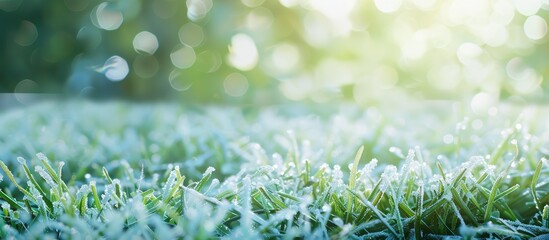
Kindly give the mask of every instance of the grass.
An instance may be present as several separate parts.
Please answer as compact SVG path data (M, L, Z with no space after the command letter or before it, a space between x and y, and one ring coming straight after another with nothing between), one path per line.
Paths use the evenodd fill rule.
M122 238L164 239L179 238L256 238L439 239L448 237L465 238L524 239L549 234L549 173L545 161L548 154L547 111L539 108L519 109L502 106L496 116L479 116L465 111L431 110L436 113L413 114L417 109L384 112L375 108L363 109L343 107L328 111L319 109L305 111L297 107L271 107L260 111L231 108L184 108L169 104L151 105L70 102L66 103L46 103L29 108L6 111L0 115L0 152L3 180L0 184L1 220L0 237L4 239L61 238L117 239Z

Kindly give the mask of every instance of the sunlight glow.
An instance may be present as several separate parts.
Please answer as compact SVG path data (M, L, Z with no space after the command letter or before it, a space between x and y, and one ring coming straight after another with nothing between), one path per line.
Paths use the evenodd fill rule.
M231 65L238 69L243 71L247 71L253 69L256 65L258 61L258 54L256 46L254 40L246 34L240 33L235 35L231 39L231 44L229 47L229 54L228 59Z

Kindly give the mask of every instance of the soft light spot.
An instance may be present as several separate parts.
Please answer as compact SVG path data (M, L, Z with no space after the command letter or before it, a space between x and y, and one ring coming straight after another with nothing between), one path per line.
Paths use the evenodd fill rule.
M443 138L443 142L446 144L452 144L454 142L454 138L453 135L449 134L446 134Z
M177 67L177 68L184 69L191 67L194 63L196 59L196 56L194 51L192 47L184 46L179 49L171 53L170 56L173 65Z
M461 66L456 63L452 64L444 65L441 67L434 67L428 72L427 79L431 85L438 89L445 90L452 90L456 88L460 82L460 79L462 76Z
M239 97L244 95L247 91L249 86L247 78L243 75L239 73L230 73L225 79L223 83L223 86L226 93L231 96L235 97Z
M484 92L480 92L473 97L471 101L471 108L475 114L483 114L488 113L489 109L497 103L497 98L495 95Z
M126 61L126 60L119 56L113 56L111 57L105 61L104 66L99 69L98 70L104 74L109 80L114 81L120 81L122 80L128 75L129 71L129 67Z
M262 7L258 7L250 12L246 17L245 23L246 27L252 30L260 30L267 29L271 26L274 19L273 14L269 9Z
M471 125L472 125L473 129L478 130L480 130L483 126L484 125L482 120L478 119L477 119L473 121Z
M76 36L76 39L85 44L88 49L93 49L97 47L98 47L102 40L102 36L100 30L96 28L92 27L86 27L86 26L81 28L78 32Z
M214 72L218 70L221 66L222 64L222 60L220 56L215 52L208 50L207 50L198 54L196 62L197 66L196 64L197 69L203 72L208 73Z
M386 13L390 13L394 12L398 10L402 4L402 1L400 0L374 0L374 1L376 8L382 12Z
M324 47L330 44L330 40L334 37L332 31L325 26L332 24L332 22L318 14L314 14L308 13L305 17L302 24L304 31L304 37L308 44L317 47Z
M193 23L187 23L180 28L178 33L179 39L182 44L188 45L192 47L196 47L198 46L203 42L204 38L204 33L202 29L203 28L198 25Z
M24 79L17 84L14 90L14 93L15 97L20 103L27 104L35 100L35 96L29 93L35 93L39 91L39 86L35 81L28 79Z
M325 87L336 87L341 86L352 83L355 79L353 66L351 63L329 58L323 60L315 67L314 76L314 80L316 84L321 85Z
M502 25L498 24L489 24L484 27L483 35L483 39L484 43L485 43L492 47L496 47L501 46L507 42L508 36L508 32L506 28Z
M543 80L543 76L539 74L533 69L524 63L524 62L521 58L515 57L508 62L506 66L506 70L507 74L510 78L510 85L513 89L519 93L526 94L534 92L539 89L540 85Z
M119 28L123 22L124 18L121 12L110 5L106 2L102 2L104 3L99 4L91 14L92 18L92 22L98 27L102 29L110 31L115 30Z
M253 7L257 7L261 5L266 1L264 0L241 0L241 1L245 6L253 8Z
M337 1L331 0L311 0L310 3L314 9L320 12L326 16L335 19L339 19L347 17L354 8L356 0L335 0Z
M158 49L159 45L157 37L152 33L147 31L142 31L135 36L133 40L133 44L135 51L139 52L143 52L153 55L157 49Z
M37 91L38 89L38 85L35 81L28 79L24 79L17 84L14 90L14 93L33 93Z
M493 11L490 17L491 22L492 22L503 25L507 25L511 22L514 17L515 13L515 9L512 2L504 0L500 0L500 1L495 2L492 7Z
M302 100L307 97L308 94L313 90L314 86L310 76L302 75L292 79L287 79L283 80L279 86L279 90L283 93L285 97L291 100L296 100L294 101Z
M516 10L521 14L525 16L530 16L536 14L539 10L541 8L542 4L541 0L514 0Z
M416 5L416 7L422 10L428 10L432 9L436 2L436 0L415 0L411 1Z
M291 70L295 68L299 63L300 58L300 54L299 50L295 45L287 43L283 43L278 45L274 48L271 56L274 66L280 71L286 72Z
M193 21L197 21L205 17L207 14L211 9L213 5L213 4L212 0L188 0L186 1L187 9L187 15L189 19Z
M34 43L38 36L38 32L36 27L32 22L26 21L22 21L24 22L21 22L20 26L14 38L14 41L18 44L22 46L28 46Z
M457 50L457 56L460 62L465 65L471 64L476 62L478 57L483 53L483 52L482 48L475 44L473 43L467 42L460 45Z
M547 31L547 24L545 20L541 17L537 15L534 15L527 18L524 24L524 32L527 37L533 40L539 40L543 38L546 35Z
M508 62L506 66L506 71L510 78L514 80L520 81L529 77L535 74L534 70L527 66L521 58L515 57Z
M192 87L192 83L191 79L183 74L176 70L175 70L170 73L169 78L169 82L172 88L176 90L177 91L184 91L188 90Z
M299 4L300 0L279 0L280 4L283 6L288 8L293 7Z
M258 54L256 46L252 38L245 34L240 33L233 36L231 40L231 44L229 47L229 54L228 59L232 66L243 71L247 71L252 69L256 66L258 59Z

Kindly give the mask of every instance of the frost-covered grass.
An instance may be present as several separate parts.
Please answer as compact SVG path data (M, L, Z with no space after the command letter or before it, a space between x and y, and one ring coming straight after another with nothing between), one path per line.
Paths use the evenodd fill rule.
M449 108L445 104L407 109L331 107L327 110L280 106L259 110L224 109L219 107L193 108L167 104L147 105L70 102L66 103L47 103L25 109L13 109L0 114L0 156L3 179L0 194L2 212L0 238L32 239L37 238L109 239L236 238L366 238L379 239L394 238L439 239L444 237L520 239L549 234L549 171L544 160L549 156L548 109L501 107L490 116L479 116L463 111L458 103Z

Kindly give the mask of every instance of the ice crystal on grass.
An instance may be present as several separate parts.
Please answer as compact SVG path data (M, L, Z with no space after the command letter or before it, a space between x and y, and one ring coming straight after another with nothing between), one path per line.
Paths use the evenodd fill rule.
M520 121L521 127L512 122L512 131L500 135L501 129L509 129L508 123L476 116L455 126L454 117L427 117L416 114L414 118L402 118L395 112L374 111L376 116L356 110L350 118L342 113L330 118L289 116L265 110L248 116L234 109L221 109L198 112L160 105L129 108L108 104L77 108L75 120L54 120L49 108L32 109L28 119L39 127L20 127L0 128L0 139L6 150L0 152L7 162L0 165L6 178L1 182L0 197L3 226L0 232L1 239L19 239L50 238L73 239L83 235L92 238L141 239L282 238L326 239L335 238L442 238L457 235L474 238L528 238L549 233L548 223L547 170L543 159L549 152L545 146L549 140L541 120ZM14 161L14 156L25 155L30 148L45 151L36 155L39 161ZM21 115L1 113L0 122L19 127ZM44 154L66 160L65 166L51 163ZM399 146L415 146L405 157ZM358 148L363 145L364 154L352 163ZM441 140L450 132L454 136L450 145ZM115 116L131 116L132 120L122 121ZM61 118L71 119L68 113L59 112ZM138 177L132 167L142 166ZM70 141L86 135L87 141ZM422 124L429 125L429 131L421 128ZM501 108L498 117L506 113ZM516 164L507 169L515 158ZM79 150L80 143L88 144ZM284 129L295 129L288 134ZM40 130L46 124L47 132Z
M46 182L52 189L57 189L58 187L57 183L55 183L51 177L42 167L38 166L35 167L35 172L37 172Z

